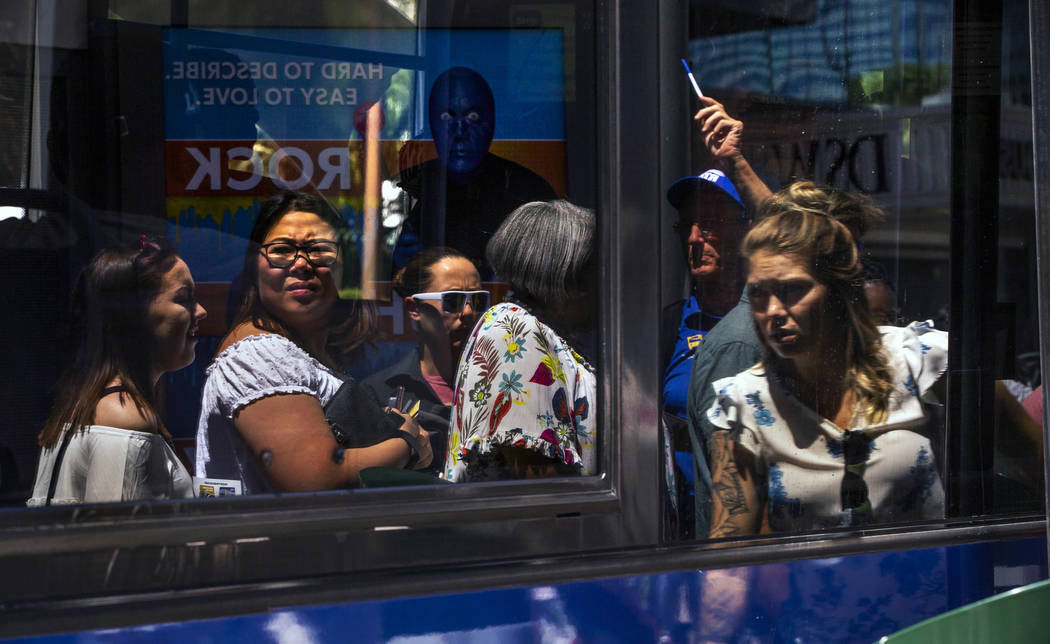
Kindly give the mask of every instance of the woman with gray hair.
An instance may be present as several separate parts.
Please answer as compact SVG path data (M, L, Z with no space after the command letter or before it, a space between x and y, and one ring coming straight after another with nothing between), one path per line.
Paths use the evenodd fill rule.
M489 309L475 327L462 354L456 377L445 478L454 482L547 476L589 475L597 472L596 438L598 433L591 410L597 388L594 368L568 340L589 328L594 306L590 291L593 275L595 221L593 212L564 201L526 203L511 213L489 241L485 255L499 277L511 285L510 299Z

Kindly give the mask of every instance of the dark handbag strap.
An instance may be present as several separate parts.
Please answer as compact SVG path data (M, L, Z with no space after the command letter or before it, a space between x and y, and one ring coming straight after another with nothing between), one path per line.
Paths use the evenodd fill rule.
M65 453L75 431L73 428L68 428L64 436L56 457L52 470L47 496L45 502L44 506L50 506L57 484L57 479Z
M54 495L57 484L57 478L61 468L65 453L75 431L71 426L65 432L53 466L47 495L44 506L51 506L51 501ZM118 392L128 392L129 389L121 385L105 387L101 393L100 398Z

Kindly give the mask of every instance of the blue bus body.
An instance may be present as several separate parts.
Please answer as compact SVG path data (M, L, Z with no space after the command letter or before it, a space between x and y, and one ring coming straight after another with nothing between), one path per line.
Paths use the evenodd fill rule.
M711 627L697 611L701 605L718 605L701 597L706 572L694 570L598 579L569 583L280 608L275 606L265 613L22 638L9 641L39 644L74 642L195 642L199 641L260 642L493 642L510 643L559 642L694 642ZM1047 578L1046 539L1026 538L778 563L721 572L748 572L746 600L733 615L707 615L733 626L729 642L870 642L931 617L1001 592Z

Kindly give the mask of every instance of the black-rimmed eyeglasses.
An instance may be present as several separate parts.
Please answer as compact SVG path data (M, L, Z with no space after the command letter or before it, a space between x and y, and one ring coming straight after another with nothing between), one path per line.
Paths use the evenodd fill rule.
M871 509L868 486L863 478L863 473L872 450L872 439L861 431L853 430L846 432L843 442L843 452L845 463L845 472L841 488L841 504L843 510L851 510L854 524L863 523L870 517Z
M441 311L446 314L458 314L462 312L468 302L474 312L481 312L489 309L490 299L490 294L487 290L459 291L452 290L439 292L430 292L414 294L412 298L418 300L441 300Z
M339 247L335 242L328 240L318 240L299 245L286 241L277 241L261 245L260 250L272 268L287 268L293 266L300 254L313 267L327 267L337 263L339 256Z

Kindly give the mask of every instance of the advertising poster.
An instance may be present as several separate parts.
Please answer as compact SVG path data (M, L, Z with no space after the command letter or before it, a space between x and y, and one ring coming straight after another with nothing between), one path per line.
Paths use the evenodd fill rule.
M200 332L215 339L201 343L202 357L227 329L230 285L240 271L260 203L284 189L323 195L348 223L341 297L377 300L382 337L379 352L352 372L362 376L393 362L417 340L399 297L391 297L390 277L417 249L438 244L458 246L482 267L484 243L507 213L522 202L566 195L565 92L564 38L561 29L427 30L264 29L220 31L168 28L162 33L167 236L188 264L198 284L198 296L209 312ZM202 372L176 376L168 387L173 426L182 436L192 432ZM489 274L482 275L497 302L506 289ZM468 134L479 122L485 132L480 136ZM470 195L467 203L455 196L460 189ZM505 173L493 180L492 166Z
M405 171L429 162L442 163L434 144L428 100L436 78L451 68L467 68L487 85L494 105L493 128L486 152L537 173L558 196L566 192L562 37L560 30L263 30L224 32L168 28L164 40L167 233L200 282L229 283L239 271L257 207L263 199L283 189L321 194L331 201L351 227L351 242L361 258L366 252L365 201L369 177L366 144L368 108L378 104L377 221L378 266L373 279L380 282L390 279L395 244L413 200L397 187ZM346 270L358 284L348 283L345 295L361 296L361 272ZM425 211L420 228L433 224Z

